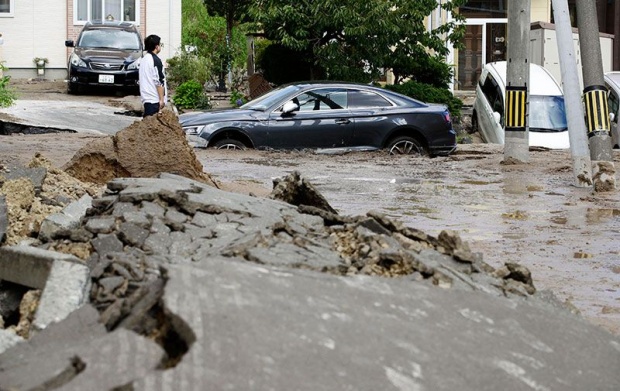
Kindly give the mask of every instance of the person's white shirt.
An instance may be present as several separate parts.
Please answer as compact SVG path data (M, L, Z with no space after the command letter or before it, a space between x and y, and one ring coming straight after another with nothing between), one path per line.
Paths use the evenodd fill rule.
M164 86L164 102L166 103L168 99L168 95L166 79L163 64L157 55L153 53L147 52L140 61L139 72L139 76L140 94L142 103L159 103L159 95L157 90L157 86Z

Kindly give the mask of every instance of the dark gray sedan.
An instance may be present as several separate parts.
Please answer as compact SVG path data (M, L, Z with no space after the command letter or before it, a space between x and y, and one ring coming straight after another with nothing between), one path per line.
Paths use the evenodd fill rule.
M330 149L369 150L386 149L392 154L447 155L456 149L456 137L447 108L443 105L424 103L388 90L367 85L344 83L309 82L287 85L271 91L251 101L237 109L215 110L182 114L180 122L189 139L197 146L225 149Z

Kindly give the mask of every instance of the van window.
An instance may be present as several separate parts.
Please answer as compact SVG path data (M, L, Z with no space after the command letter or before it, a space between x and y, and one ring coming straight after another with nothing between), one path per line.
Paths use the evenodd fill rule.
M618 122L618 114L619 114L618 110L620 107L620 99L614 90L608 85L607 86L609 93L608 100L609 112L614 114L615 116L614 122Z
M502 92L500 87L496 81L491 74L488 74L486 79L484 83L481 87L482 91L488 102L492 110L499 113L501 117L501 121L500 122L503 127L504 120L504 105Z

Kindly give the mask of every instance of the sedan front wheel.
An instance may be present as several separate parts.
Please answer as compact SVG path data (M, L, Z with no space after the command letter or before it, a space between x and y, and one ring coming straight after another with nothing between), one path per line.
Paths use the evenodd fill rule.
M247 147L241 142L237 140L231 139L223 139L214 143L213 147L217 149L238 150L245 150Z
M414 138L406 136L402 136L394 139L388 146L389 154L394 155L409 155L426 156L427 152L420 142Z

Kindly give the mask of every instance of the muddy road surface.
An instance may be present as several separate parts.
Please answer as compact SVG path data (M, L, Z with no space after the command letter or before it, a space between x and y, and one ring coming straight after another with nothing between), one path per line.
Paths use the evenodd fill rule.
M620 335L620 196L618 192L594 193L590 188L575 188L570 151L531 150L529 164L504 165L503 147L483 144L461 145L455 154L447 158L418 158L389 156L383 153L353 153L342 155L320 155L313 152L279 152L198 150L198 156L206 171L221 181L252 189L261 196L260 188L271 189L273 179L297 170L319 190L339 213L349 215L365 214L369 210L377 210L399 219L408 225L434 235L445 229L457 230L475 251L482 252L484 260L496 267L508 261L521 263L532 270L537 288L551 290L563 301L571 302L586 318ZM615 151L615 166L620 167L620 153Z

